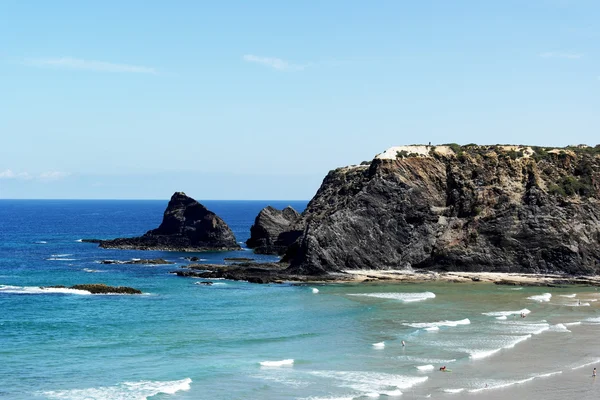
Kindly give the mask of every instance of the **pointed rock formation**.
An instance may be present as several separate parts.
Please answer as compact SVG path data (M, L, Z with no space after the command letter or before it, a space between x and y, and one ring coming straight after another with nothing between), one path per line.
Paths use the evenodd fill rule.
M302 230L293 230L293 224L301 218L299 213L289 206L282 210L278 210L271 206L267 206L258 214L250 230L251 236L246 242L247 247L254 249L255 253L262 254L283 254L287 249L301 234Z
M219 251L236 250L240 248L230 228L222 219L199 203L182 192L176 192L172 196L164 213L163 220L159 227L149 231L141 237L127 238L120 238L112 240L105 240L100 242L100 247L106 248L129 249L175 251Z

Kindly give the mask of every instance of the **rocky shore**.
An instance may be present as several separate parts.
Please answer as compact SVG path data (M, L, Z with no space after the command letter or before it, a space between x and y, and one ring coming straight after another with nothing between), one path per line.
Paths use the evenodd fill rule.
M306 275L290 273L288 263L238 263L230 265L212 264L192 264L170 272L176 276L209 279L227 279L261 284L290 282L295 283L412 283L439 282L466 283L491 283L501 285L562 287L571 285L600 286L600 276L572 276L564 274L537 274L515 273L475 272L441 272L430 270L350 270L334 272L320 275Z

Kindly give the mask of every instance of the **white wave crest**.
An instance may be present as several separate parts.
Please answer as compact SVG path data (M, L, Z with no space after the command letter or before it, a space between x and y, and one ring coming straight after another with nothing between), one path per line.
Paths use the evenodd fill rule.
M373 347L379 349L383 349L385 346L385 342L380 342L372 344Z
M420 371L427 371L434 370L434 366L430 364L426 365L418 366L415 367Z
M36 241L33 243L38 244L47 244L47 241Z
M319 293L319 290L316 288L312 288L312 293Z
M263 361L259 363L261 366L268 367L276 367L293 365L294 361L294 359L284 359L286 360L274 361Z
M76 261L76 259L68 258L55 257L51 257L46 259L46 260L51 261Z
M578 321L574 322L566 323L563 325L568 326L572 326L581 325L582 323L581 321Z
M470 358L475 360L477 359L481 359L486 358L500 351L502 349L498 348L500 349L486 350L472 350L468 351Z
M499 311L482 313L482 315L493 316L504 316L519 315L523 314L526 315L530 313L531 311L525 308L525 309L520 310L516 311Z
M76 239L78 240L75 240L75 242L81 242L84 240L80 239Z
M555 332L563 332L567 333L571 332L571 331L567 329L567 327L563 324L559 323L550 327L550 331Z
M92 294L88 291L75 289L65 288L36 287L34 286L30 287L10 286L0 285L0 293L19 294L65 294L88 295Z
M463 392L466 389L462 388L457 388L459 389L444 389L443 391L446 393L454 394Z
M426 323L404 323L404 325L416 328L426 328L424 329L433 328L437 328L445 326L446 327L455 327L459 325L468 325L472 322L466 317L465 319L454 321L448 321L450 320L434 322Z
M348 294L351 296L361 296L378 298L387 299L391 299L401 301L406 303L409 302L416 302L434 298L437 296L431 292L422 292L420 293L375 293L353 294Z
M50 399L71 400L92 399L115 400L139 400L154 396L160 393L169 394L173 394L180 391L185 391L189 390L192 379L187 378L175 381L151 381L125 382L115 386L101 387L82 389L76 389L56 391L48 391L40 393Z
M562 371L555 371L557 372L553 372L537 375L536 374L535 378L544 378L560 374L562 374Z
M416 385L426 381L429 377L418 377L385 373L370 372L362 371L312 371L311 374L317 376L336 380L341 387L348 387L361 393L364 395L375 394L391 396L399 396L402 394L401 390L410 388Z
M83 271L90 273L100 273L105 272L107 271L101 270L92 269L88 268L84 268Z
M507 316L505 315L501 316L496 317L497 320L507 320Z
M74 254L52 254L51 257L57 257L61 258L71 256Z
M545 294L530 296L526 298L528 299L540 302L549 302L552 296L552 294L550 293L543 293Z
M600 361L600 359L596 359L596 360L570 368L573 370L575 370L583 368L591 365L598 364Z
M576 296L576 294L570 294L568 295L560 295L560 297L571 298L575 298Z

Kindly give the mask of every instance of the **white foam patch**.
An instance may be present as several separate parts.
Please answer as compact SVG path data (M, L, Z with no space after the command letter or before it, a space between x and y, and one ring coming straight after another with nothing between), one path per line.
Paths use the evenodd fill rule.
M577 321L575 322L571 322L563 324L568 327L569 326L574 326L581 325L582 323L581 321Z
M261 366L268 367L274 367L289 366L294 364L294 359L284 359L286 360L274 361L263 361L259 363Z
M348 387L361 393L364 395L375 394L390 396L398 396L402 395L402 390L408 389L416 385L426 381L429 377L416 377L384 373L360 371L311 371L310 374L320 377L336 380L341 387Z
M81 242L84 240L82 239L79 239L75 240L75 242Z
M33 243L40 244L47 244L47 241L36 241Z
M592 317L585 319L584 322L596 324L600 323L600 317Z
M434 366L430 364L426 365L418 366L415 367L420 371L429 371L434 370Z
M125 382L115 386L102 387L82 389L76 389L56 391L48 391L40 393L50 399L69 400L94 399L111 400L143 400L161 393L166 394L174 394L180 391L186 391L190 389L190 385L192 381L189 377L182 380L172 381L149 381Z
M87 295L92 295L89 291L66 288L60 288L38 287L28 287L12 286L0 285L0 293L21 294L64 294Z
M526 315L530 313L531 311L525 308L525 309L520 310L516 311L498 311L482 313L482 315L493 316L504 316L519 315L523 314Z
M460 393L464 391L466 389L462 388L457 388L459 389L444 389L443 392L453 394Z
M55 257L51 257L46 259L46 260L51 261L76 261L76 259L68 258Z
M450 321L450 320L434 322L426 323L404 323L404 325L416 328L423 328L428 329L428 328L451 327L455 327L459 325L468 325L472 322L466 317L465 319L454 321Z
M499 316L495 318L498 320L507 320L507 316L503 315L505 316Z
M385 342L380 342L378 343L374 343L372 346L375 348L379 349L383 349L385 346Z
M434 326L430 327L424 328L425 331L439 331L439 327L437 326Z
M527 297L527 299L533 300L539 302L549 302L552 296L552 294L550 293L544 293L544 294Z
M476 360L486 358L491 356L500 351L502 349L495 349L491 350L471 350L467 351L469 354L470 358Z
M84 268L83 271L90 273L100 273L105 272L107 271L101 270L92 269L88 268Z
M576 294L570 294L568 295L560 295L560 297L571 298L575 298L576 296Z
M553 324L550 328L550 331L555 332L562 332L567 333L571 332L571 331L567 329L567 327L563 324L559 324L561 323L554 325Z
M387 299L391 299L401 301L406 303L411 302L416 302L434 298L437 296L431 292L422 292L420 293L375 293L353 294L348 294L351 296L361 296L378 298Z
M312 288L312 293L317 294L315 293L319 293L319 290L316 288Z

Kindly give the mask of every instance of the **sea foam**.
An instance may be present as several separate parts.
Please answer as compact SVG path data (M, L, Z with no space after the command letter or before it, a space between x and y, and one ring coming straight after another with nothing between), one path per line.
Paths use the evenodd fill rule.
M185 379L174 381L149 381L127 382L122 383L115 386L101 387L82 389L77 389L54 391L48 391L40 393L50 399L70 400L91 399L116 400L143 400L161 393L168 394L173 394L177 392L190 390L192 379L186 377Z
M286 360L274 361L263 361L259 363L261 366L268 367L275 367L288 366L293 365L294 361L294 359L284 359Z
M448 321L450 320L436 322L424 323L404 323L404 325L416 328L423 328L427 330L442 327L455 327L459 325L468 325L472 322L466 317L465 319L454 321Z
M348 294L351 296L361 296L378 298L387 299L391 299L401 301L406 303L411 302L416 302L434 298L437 296L431 292L421 292L419 293L375 293L353 294Z
M21 294L64 294L87 295L92 295L89 291L66 288L61 288L39 287L34 286L28 287L12 286L0 285L0 293Z
M419 377L364 371L312 371L311 374L317 376L334 380L342 387L347 387L359 392L364 396L373 396L376 394L390 396L400 396L403 392L400 390L408 389L416 385L426 381L428 377Z
M528 299L540 302L549 302L552 296L552 294L550 293L543 293L545 294L530 296L526 298Z

